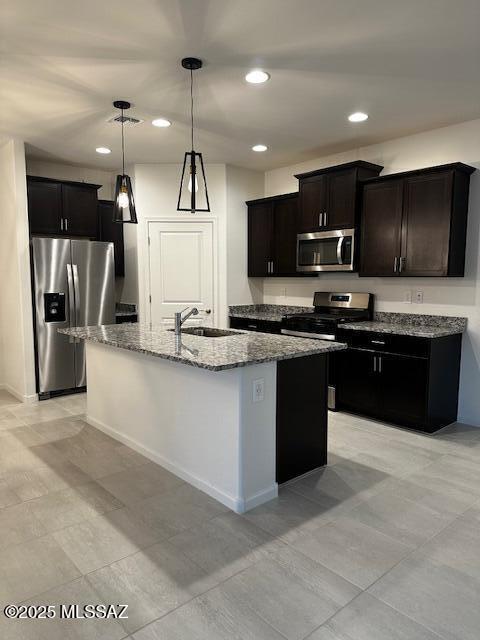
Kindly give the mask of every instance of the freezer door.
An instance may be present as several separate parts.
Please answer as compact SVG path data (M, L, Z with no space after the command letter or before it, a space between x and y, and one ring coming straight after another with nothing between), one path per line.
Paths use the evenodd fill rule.
M91 326L115 323L115 290L114 257L113 243L78 240L71 240L72 254L72 268L75 291L75 326ZM85 346L83 341L79 341L75 346L76 387L86 387Z
M58 328L69 328L74 303L73 288L73 279L71 268L70 240L64 239L34 237L32 241L32 249L34 294L38 392L43 393L74 388L76 384L75 377L75 345L70 338L57 332Z

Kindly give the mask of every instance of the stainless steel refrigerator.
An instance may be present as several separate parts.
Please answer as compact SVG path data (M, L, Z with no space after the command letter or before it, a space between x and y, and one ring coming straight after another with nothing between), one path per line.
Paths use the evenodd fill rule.
M59 328L108 324L115 324L115 296L114 251L112 243L70 239L34 237L32 241L32 249L34 310L37 366L37 391L41 400L65 391L73 391L86 387L85 346L83 342L57 332Z

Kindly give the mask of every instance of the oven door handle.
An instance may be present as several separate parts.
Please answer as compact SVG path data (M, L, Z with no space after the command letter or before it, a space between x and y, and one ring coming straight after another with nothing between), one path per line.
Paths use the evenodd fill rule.
M345 236L341 236L338 240L337 247L337 258L338 264L342 265L343 263L343 246L345 238Z
M298 331L287 329L281 328L281 334L289 336L301 337L306 338L324 340L335 341L335 334L325 334L306 332Z

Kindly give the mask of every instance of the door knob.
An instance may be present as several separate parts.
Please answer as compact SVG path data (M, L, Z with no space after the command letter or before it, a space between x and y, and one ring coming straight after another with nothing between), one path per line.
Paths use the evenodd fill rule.
M205 312L206 314L210 314L211 313L211 309L206 309Z

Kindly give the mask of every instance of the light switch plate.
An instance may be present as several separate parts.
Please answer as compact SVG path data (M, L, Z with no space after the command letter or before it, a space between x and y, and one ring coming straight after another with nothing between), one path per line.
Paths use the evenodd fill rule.
M418 304L422 304L423 302L423 291L419 290L417 290L415 296L415 302Z
M257 379L253 381L253 402L260 402L264 400L264 380L262 377L261 379Z

